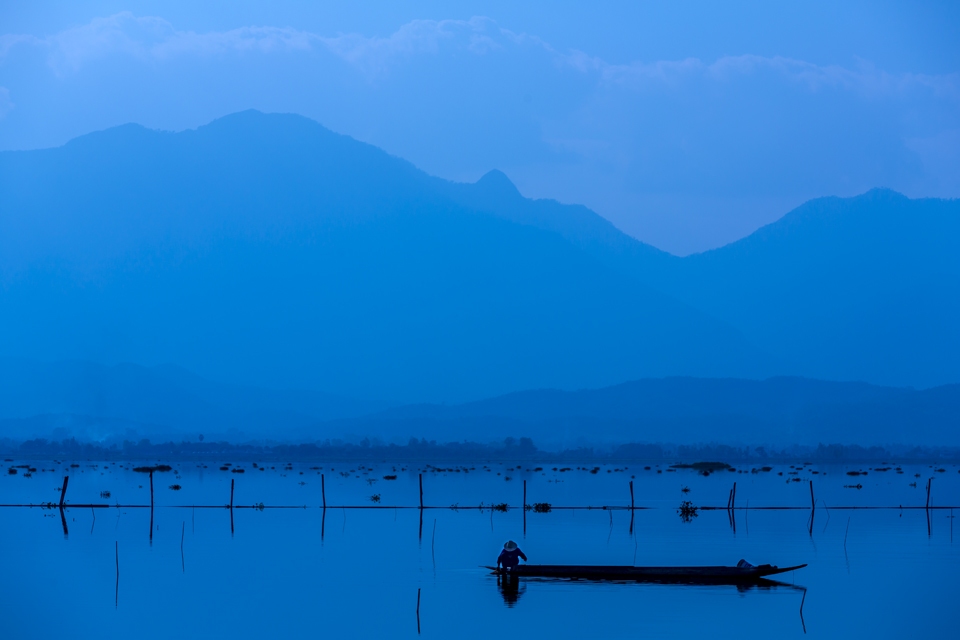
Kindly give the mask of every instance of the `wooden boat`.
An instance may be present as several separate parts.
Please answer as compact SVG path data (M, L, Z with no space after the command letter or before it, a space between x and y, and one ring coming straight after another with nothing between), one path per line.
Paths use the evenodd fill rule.
M774 565L765 564L755 566L741 561L739 566L701 566L651 567L584 565L543 565L523 564L508 571L494 567L485 567L500 575L521 577L584 580L652 582L667 583L722 584L744 584L761 582L768 577L805 568L806 564L781 568Z

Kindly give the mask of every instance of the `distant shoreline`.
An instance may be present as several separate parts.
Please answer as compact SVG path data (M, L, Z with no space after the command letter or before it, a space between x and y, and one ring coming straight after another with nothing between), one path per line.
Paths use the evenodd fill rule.
M689 445L632 443L541 451L530 438L508 438L501 443L443 442L411 439L406 445L371 443L356 444L333 441L294 444L284 443L172 442L152 443L147 440L107 445L70 439L58 441L39 439L20 441L0 438L0 455L6 461L52 459L198 461L274 461L297 462L348 461L472 462L503 461L551 462L628 462L687 463L701 461L739 462L760 465L766 462L803 462L818 463L877 462L886 464L900 462L960 462L960 447L865 446L836 444L812 446L773 447L714 444Z

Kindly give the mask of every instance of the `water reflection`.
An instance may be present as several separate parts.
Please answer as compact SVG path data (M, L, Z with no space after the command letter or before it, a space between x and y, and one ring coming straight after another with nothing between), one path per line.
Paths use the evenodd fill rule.
M497 575L497 584L505 604L509 608L514 607L526 589L526 584L521 584L519 576L506 574L508 575Z

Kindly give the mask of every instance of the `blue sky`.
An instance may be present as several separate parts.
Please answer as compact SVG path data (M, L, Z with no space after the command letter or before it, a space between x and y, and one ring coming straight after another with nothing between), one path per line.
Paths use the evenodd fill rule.
M493 167L505 171L525 195L586 204L632 235L679 255L711 248L740 237L813 196L856 194L878 185L914 196L960 197L960 5L948 3L709 3L429 2L381 3L121 2L22 3L0 9L0 149L29 149L58 145L80 134L128 122L174 131L193 127L244 108L299 113L414 162L429 173L456 180L474 180Z

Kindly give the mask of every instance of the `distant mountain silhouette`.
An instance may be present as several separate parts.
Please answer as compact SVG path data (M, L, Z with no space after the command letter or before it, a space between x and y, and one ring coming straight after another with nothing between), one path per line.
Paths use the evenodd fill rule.
M130 364L107 366L79 361L46 363L0 358L0 437L20 441L37 437L52 439L74 438L111 444L147 438L155 442L190 440L245 442L253 440L309 442L339 438L354 442L370 437L403 444L411 437L445 441L501 442L506 437L530 437L543 449L630 443L774 445L778 446L827 444L960 446L960 384L920 390L790 377L771 378L763 381L677 377L639 380L597 389L566 391L552 389L528 390L461 404L416 404L392 407L309 391L283 391L215 383L173 366L144 367Z
M632 442L686 444L716 443L750 445L884 444L960 446L960 434L955 427L960 417L960 384L949 385L923 390L782 377L762 380L674 378L639 380L601 389L574 391L546 390L526 391L459 405L413 405L394 408L368 416L328 422L300 431L301 437L330 433L388 437L412 435L444 442L460 440L492 441L512 436L530 436L538 445L555 448Z
M585 207L524 198L504 174L493 170L474 184L452 183L429 176L401 159L294 115L267 115L250 111L227 116L190 132L166 133L129 125L77 138L61 148L0 154L0 356L180 365L211 379L268 387L321 389L338 395L398 402L471 400L529 388L596 388L638 378L673 376L764 378L779 374L921 386L960 381L960 201L914 200L880 189L855 198L813 200L737 243L681 259L637 241Z
M95 441L150 438L196 439L201 433L210 438L237 440L262 439L327 420L360 416L384 408L383 404L358 401L312 391L277 391L261 388L214 383L174 366L145 367L129 364L107 366L81 361L45 363L6 358L0 360L0 436L21 439L35 437L74 437Z
M728 326L592 256L548 226L552 204L533 203L529 212L505 177L494 174L474 185L458 185L427 176L408 163L300 117L243 112L192 131L173 134L127 126L85 136L54 150L0 153L0 200L6 204L0 227L0 304L9 311L0 318L0 353L18 357L179 364L212 379L250 382L265 386L315 388L354 397L396 400L451 400L477 398L523 388L597 386L646 375L688 374L757 376L773 372L773 361ZM642 247L585 209L569 217ZM489 213L486 204L511 197L522 210Z
M923 386L960 381L960 245L960 200L911 199L889 190L876 189L855 198L822 198L809 202L738 242L684 259L659 286L696 307L739 328L755 344L793 364L798 372L819 377Z

